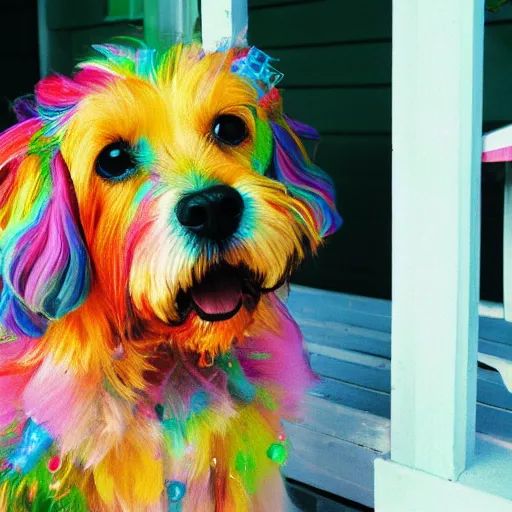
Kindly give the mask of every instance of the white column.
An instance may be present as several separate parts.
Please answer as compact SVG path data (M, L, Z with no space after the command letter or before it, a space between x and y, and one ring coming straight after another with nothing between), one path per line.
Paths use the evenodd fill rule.
M247 0L201 0L202 38L203 42L203 46L206 51L215 51L219 46L224 45L231 46L236 44L240 45L245 44L247 39L248 13Z
M476 382L478 327L480 230L480 182L484 0L393 0L393 187L392 392L392 428L391 457L393 461L447 479L456 480L473 454L475 434Z

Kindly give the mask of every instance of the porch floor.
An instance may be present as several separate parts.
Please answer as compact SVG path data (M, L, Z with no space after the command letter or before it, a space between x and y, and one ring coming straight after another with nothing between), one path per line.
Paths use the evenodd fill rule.
M321 380L307 396L306 415L302 424L285 423L285 429L293 447L289 462L283 469L284 475L291 480L371 508L374 502L374 460L389 457L390 406L391 301L358 297L293 285L288 304L291 312L303 331L309 352L312 367ZM506 389L498 372L483 366L478 369L477 431L488 438L512 442L512 395ZM480 316L479 351L512 360L512 324L499 319ZM306 508L302 510L347 511L358 510L336 502L325 504L320 500L317 508ZM435 318L432 331L435 336Z

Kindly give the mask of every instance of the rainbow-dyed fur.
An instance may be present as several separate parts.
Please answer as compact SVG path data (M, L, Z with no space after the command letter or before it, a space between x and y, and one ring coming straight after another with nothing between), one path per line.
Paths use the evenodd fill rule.
M287 281L294 267L340 225L330 179L309 160L299 138L317 139L317 132L283 115L280 92L274 87L279 77L264 54L253 48L233 48L206 54L199 46L176 46L160 56L140 44L97 46L100 56L80 64L73 78L53 76L40 80L33 95L14 104L20 122L0 136L0 346L0 511L165 511L208 512L279 511L282 507L282 485L279 467L285 461L288 445L280 420L297 418L299 402L313 378L304 352L301 335L275 290ZM236 232L223 244L197 238L176 221L176 204L186 195L221 183L237 189L245 206ZM183 309L179 300L218 268L240 273L241 307L228 318L214 321L203 318L194 308ZM113 179L98 174L98 156L107 145L121 141L135 164L128 174ZM247 134L240 144L222 144L211 128L221 115L235 116L245 123ZM118 148L107 156L118 159Z

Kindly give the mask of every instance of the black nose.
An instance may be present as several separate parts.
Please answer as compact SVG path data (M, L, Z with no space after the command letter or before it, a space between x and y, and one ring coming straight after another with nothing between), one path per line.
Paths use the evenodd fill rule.
M225 239L234 234L238 228L244 207L243 199L237 190L225 185L217 185L185 196L177 203L176 214L179 221L184 227L200 236L211 240L220 241Z

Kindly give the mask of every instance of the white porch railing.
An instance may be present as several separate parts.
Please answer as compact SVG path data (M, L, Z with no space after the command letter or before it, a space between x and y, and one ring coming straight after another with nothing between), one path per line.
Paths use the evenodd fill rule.
M393 253L391 461L376 460L375 496L377 512L417 512L485 510L510 511L512 458L507 450L478 441L475 451L476 370L478 337L481 146L483 68L484 0L393 0Z
M506 322L512 322L512 124L497 130L488 133L483 137L482 162L505 162L504 206L503 229L503 305L480 304L480 315L495 316L499 313ZM479 353L477 360L493 368L499 372L508 390L512 393L512 362L499 358Z
M457 480L473 457L475 437L476 377L479 288L481 144L484 7L481 0L419 0L393 0L393 233L392 354L392 461L447 479Z

